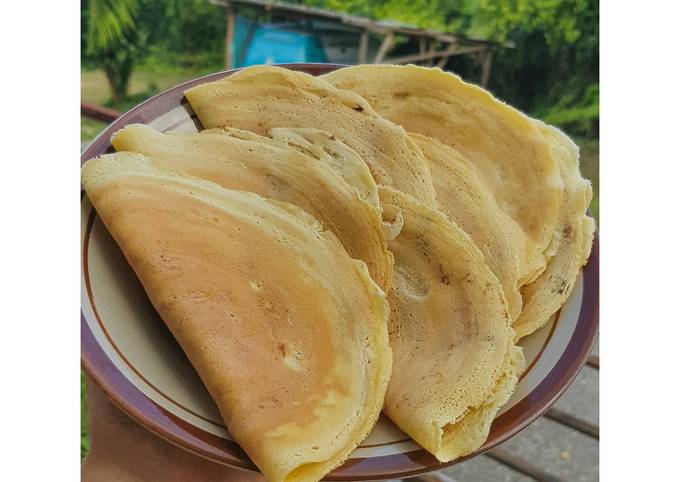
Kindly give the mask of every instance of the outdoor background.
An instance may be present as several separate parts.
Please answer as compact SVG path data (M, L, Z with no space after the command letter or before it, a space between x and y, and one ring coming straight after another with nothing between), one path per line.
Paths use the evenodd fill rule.
M500 41L512 40L516 48L495 50L489 88L496 96L530 115L562 128L575 139L582 149L582 170L593 182L596 194L598 189L599 77L599 6L596 0L305 0L297 2L379 19L388 19L411 25ZM226 25L224 10L204 0L81 0L82 100L124 111L152 95L186 80L224 69L224 41ZM479 79L479 67L468 55L453 58L447 67L468 80L475 82ZM104 124L82 117L81 142L88 142L103 129ZM590 209L598 217L598 199L596 195Z
M597 220L599 213L598 143L599 125L599 9L597 0L345 0L306 0L296 2L379 19L387 19L410 25L499 41L512 41L516 48L495 50L488 89L499 98L527 113L565 130L581 146L581 171L593 182L594 198L590 208ZM224 69L224 42L226 25L224 9L212 5L206 0L81 0L81 97L83 101L108 107L123 112L152 95L186 80ZM446 68L473 82L479 82L479 65L466 55L451 58ZM84 146L104 128L104 124L82 116L81 121L81 142ZM83 407L81 457L86 454L88 446L85 398L81 395ZM568 461L563 451L559 457Z

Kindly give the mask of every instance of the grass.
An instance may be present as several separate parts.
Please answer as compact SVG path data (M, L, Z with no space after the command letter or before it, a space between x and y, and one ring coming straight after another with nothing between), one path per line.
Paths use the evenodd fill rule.
M599 223L599 140L595 139L579 140L575 140L581 149L581 157L580 164L582 175L587 179L591 180L593 189L593 198L590 205L590 209L596 221Z
M220 66L196 68L185 68L153 64L151 65L140 65L133 73L130 80L128 95L122 102L111 102L111 92L104 72L100 70L81 70L81 100L92 103L109 107L122 113L146 99L157 93L165 90L185 81L220 70ZM85 144L93 139L105 128L106 124L81 116L81 144Z
M107 106L121 111L125 111L150 96L185 81L220 70L219 66L208 68L184 68L168 66L142 66L133 71L130 81L127 98L121 102L111 103L111 93L104 73L100 70L87 70L81 71L81 100Z
M89 425L87 415L86 387L85 382L85 375L81 370L81 397L80 395L81 403L81 462L85 457L88 451L90 446L89 431Z
M106 127L105 123L82 116L81 117L81 143L83 146L87 143L92 140Z

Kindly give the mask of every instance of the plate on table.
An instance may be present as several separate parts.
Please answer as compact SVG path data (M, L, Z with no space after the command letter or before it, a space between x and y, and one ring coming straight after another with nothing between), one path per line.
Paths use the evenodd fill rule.
M87 197L83 194L81 206L82 291L81 314L81 356L84 369L120 409L157 435L189 451L224 465L257 470L242 450L231 438L210 396L179 346L151 304L130 266L97 215ZM344 464L329 474L326 480L364 480L405 477L451 465L484 452L515 434L545 412L566 389L585 363L595 341L598 330L599 266L598 241L596 237L588 264L584 268L569 299L549 324L522 340L527 366L511 399L500 411L492 425L488 439L478 451L447 464L440 463L383 416L369 436ZM183 95L185 90L198 84L217 80L235 71L225 71L189 81L155 96L130 110L107 127L84 151L81 162L113 150L109 140L113 133L130 123L146 123L159 131L196 132L202 128ZM327 64L286 64L287 68L320 75L343 66Z

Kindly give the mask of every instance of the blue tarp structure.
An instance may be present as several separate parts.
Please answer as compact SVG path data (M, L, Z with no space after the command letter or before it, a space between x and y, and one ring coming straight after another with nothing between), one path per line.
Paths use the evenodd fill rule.
M229 69L259 64L302 62L328 62L340 64L372 63L405 64L413 63L446 68L452 57L465 54L480 64L480 85L485 86L489 80L493 51L499 47L515 47L510 41L502 44L483 39L465 37L457 33L423 28L390 20L351 15L347 13L280 0L209 0L212 4L222 6L226 11L225 51L230 58L225 58L225 67Z
M327 62L327 57L319 40L315 35L288 29L272 24L259 24L238 16L236 17L232 58L232 65L236 67L243 67L252 65L263 64L299 62Z

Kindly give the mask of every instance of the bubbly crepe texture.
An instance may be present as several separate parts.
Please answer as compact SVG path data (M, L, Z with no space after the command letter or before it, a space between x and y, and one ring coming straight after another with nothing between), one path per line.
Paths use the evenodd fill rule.
M579 154L578 148L567 136L557 129L538 122L536 123L548 140L554 154L559 160L560 171L564 186L557 231L553 243L555 254L550 260L545 271L534 281L522 288L524 307L519 319L513 325L519 338L528 335L545 324L550 318L565 302L574 288L581 267L587 262L593 242L595 227L594 220L584 213L592 198L592 189L589 182L581 177L578 165Z
M496 198L500 207L520 225L526 236L526 252L524 282L530 282L544 270L551 253L547 252L556 230L562 186L557 159L552 156L548 144L538 127L522 113L497 100L485 90L462 81L458 76L435 69L414 66L363 65L333 71L322 78L339 88L351 90L363 96L378 113L412 132L427 136L455 149L476 166Z
M499 280L506 298L511 319L518 319L522 307L522 297L520 293L520 287L524 266L524 234L520 226L505 212L499 206L494 195L484 181L476 166L452 148L434 139L415 133L411 135L420 147L425 157L428 161L437 195L437 205L442 212L469 234L482 253L486 263Z
M147 126L137 124L127 126L113 136L112 143L116 150L138 152L151 158L156 165L179 171L215 182L227 188L253 192L266 197L295 204L319 220L324 228L334 232L351 257L363 260L367 264L371 277L387 292L392 275L393 259L387 247L382 225L376 184L365 164L356 153L326 133L313 129L273 129L271 138L236 129L212 129L196 134L169 133L162 134Z
M477 221L474 225L462 219L471 211L461 210L460 195L452 202L450 194L462 188L460 178L438 169L437 192L439 207L453 217L454 213L483 251L485 258L502 283L518 335L524 336L543 326L565 301L574 285L580 267L587 261L595 228L593 220L584 214L591 197L589 183L582 179L578 170L578 154L573 145L562 133L528 117L492 97L488 92L440 70L411 66L356 66L325 74L324 79L340 88L352 90L365 97L380 114L401 125L409 132L423 135L419 143L433 170L433 159L442 166L442 159L460 166L461 158L474 166L488 188L479 192L490 192L499 208L520 227L521 231L513 228L512 223L497 215L494 222L502 222L505 235L500 237L492 222ZM490 200L480 195L479 216L489 216ZM447 154L442 152L441 143L453 150ZM495 245L487 244L494 236L498 239ZM517 293L521 293L521 306Z
M335 237L302 210L290 204L266 199L254 194L225 189L206 181L176 175L156 167L150 159L140 154L116 153L87 161L82 170L82 182L97 212L131 264L152 302L190 359L215 401L232 435L270 481L316 481L345 460L372 428L379 415L392 366L385 322L388 310L383 291L371 280L364 263L350 258Z
M524 364L521 350L515 346L506 303L500 284L485 263L482 255L467 234L438 211L421 204L409 196L388 188L380 188L380 195L386 219L391 220L401 213L403 225L400 235L388 243L395 256L395 274L392 288L388 296L391 309L389 331L394 367L386 398L384 411L397 425L439 460L445 462L470 453L480 447L487 438L491 423L500 407L508 400L518 381L517 376Z
M352 92L337 89L319 78L303 73L276 67L258 66L244 69L216 82L203 84L187 90L185 94L191 106L205 128L224 127L234 127L265 135L274 127L304 127L318 128L328 132L358 153L367 164L377 184L392 187L411 195L431 206L434 202L435 194L427 164L415 143L406 135L403 128L378 115L364 99Z

